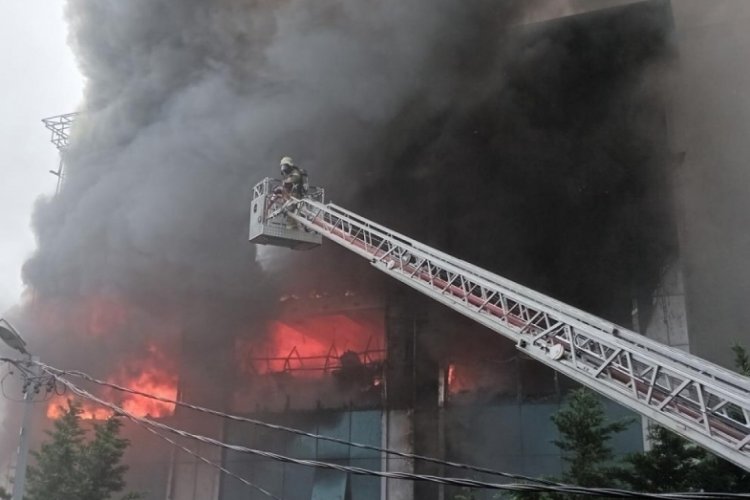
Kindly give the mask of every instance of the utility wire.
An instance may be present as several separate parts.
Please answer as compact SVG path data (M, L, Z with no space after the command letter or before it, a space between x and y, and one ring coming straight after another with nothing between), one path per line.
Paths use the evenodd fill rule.
M177 435L220 447L232 451L249 454L282 462L311 467L328 469L360 475L428 482L447 485L510 491L541 492L550 492L621 498L714 499L723 498L750 498L748 494L686 493L674 493L656 494L606 488L588 488L563 485L554 486L548 485L514 484L500 484L461 478L445 477L389 471L379 471L358 467L341 465L315 460L297 459L266 451L226 443L206 436L195 434L143 417L137 417L120 407L99 398L51 370L43 369L68 388L71 392L104 406L121 415L137 423L142 422L150 426L173 433Z
M8 358L0 358L0 362L5 362L14 367L21 373L24 380L24 384L21 393L25 394L30 391L34 391L34 394L38 394L40 392L42 385L47 385L49 382L42 377L37 377L24 369L23 364L28 362L17 360L12 360ZM5 399L15 403L26 403L39 404L47 402L53 398L50 394L50 390L46 391L43 399L37 399L33 395L30 400L22 399L18 399L11 396L6 393L5 382L8 377L14 374L13 369L9 367L5 374L0 379L0 393Z
M205 463L236 479L247 486L274 500L282 500L263 488L232 472L221 465L214 462L204 457L198 453L180 444L149 426L146 422L142 422L137 419L129 418L134 422L153 434L172 445L193 456ZM13 360L6 358L0 358L0 362L4 361L14 366L18 367L18 363L24 363L23 361ZM68 386L63 384L63 393L57 392L57 383L53 391L59 395L64 394L64 391L68 389ZM12 372L8 372L0 380L1 387L5 379ZM59 380L55 375L50 374L54 380ZM26 372L20 372L26 377ZM83 397L80 393L74 392L76 394Z
M123 392L182 407L234 421L247 423L264 428L296 434L318 440L322 440L361 449L365 449L409 459L417 460L455 468L513 479L549 485L561 485L553 481L500 471L482 467L444 460L432 457L404 452L361 443L353 442L338 438L311 433L298 429L270 423L255 419L230 414L181 401L158 396L97 379L81 371L67 371L59 370L42 363L38 363L42 368L60 375L68 375L77 377L99 385L105 386Z
M213 467L219 470L223 473L236 479L247 486L274 500L282 500L263 488L251 482L227 469L221 465L214 462L204 457L198 453L182 445L159 432L146 423L138 421L137 419L129 419L131 420L144 428L149 432L155 435L177 448L193 456L212 467Z
M585 488L555 483L543 486L538 486L523 484L513 484L505 485L458 478L450 478L394 472L384 472L344 466L311 460L300 460L264 451L228 444L203 436L193 434L144 418L135 417L117 406L102 400L62 378L59 374L69 374L120 390L152 399L174 404L235 420L248 422L274 429L283 430L315 438L346 444L355 444L339 439L316 435L293 429L226 414L209 409L140 392L95 379L82 372L72 371L67 372L41 363L37 363L46 372L59 381L65 387L81 397L89 399L133 420L137 423L146 423L184 437L232 450L305 466L320 467L358 474L398 479L438 482L444 484L481 488L500 489L516 491L554 491L577 494L617 497L712 499L721 498L750 498L750 494L716 493L695 492L656 494L632 492L625 490L602 488ZM360 444L362 448L388 452L409 458L423 458L440 464L444 461ZM0 357L0 361L5 361L15 365L30 363L25 360L15 360ZM481 468L457 464L480 472ZM504 473L497 473L511 477L525 477ZM445 462L445 465L452 465L452 462Z

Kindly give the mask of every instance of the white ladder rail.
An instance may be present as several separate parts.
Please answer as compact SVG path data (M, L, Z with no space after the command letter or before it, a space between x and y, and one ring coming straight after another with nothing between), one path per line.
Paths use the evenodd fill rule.
M367 259L381 271L514 341L519 350L588 387L681 435L750 471L750 379L689 354L666 346L420 243L330 203L325 205L309 199L302 199L286 206L286 215L311 231L315 231Z
M638 346L664 355L684 364L689 369L693 368L696 357L677 349L668 346L579 309L535 291L489 271L430 247L410 238L364 218L332 203L326 205L332 212L344 214L354 220L404 241L407 241L415 247L441 258L467 271L472 272L523 295L532 300L541 301L557 310L574 314L576 318L605 332L611 333L617 330L618 336ZM701 367L700 371L719 380L731 380L733 384L748 390L749 379L715 364L704 361L705 365Z

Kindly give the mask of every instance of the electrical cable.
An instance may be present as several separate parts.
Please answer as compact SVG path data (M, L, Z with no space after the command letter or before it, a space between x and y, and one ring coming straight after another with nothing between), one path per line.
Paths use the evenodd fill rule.
M236 479L247 486L274 500L282 500L270 492L225 468L221 465L214 462L208 459L155 430L146 423L131 418L131 420L144 428L149 432L157 436L163 440L200 460L205 463ZM13 373L9 370L0 380L0 386L3 396L12 401L25 402L25 400L14 400L6 395L4 385L5 379ZM58 384L54 384L53 390L56 395L63 395L68 391L68 386L64 384L59 384L64 388L61 392L57 390ZM0 362L4 361L12 365L17 366L17 361L6 358L0 358ZM50 374L54 381L59 381L55 375ZM85 397L80 394L76 394L80 397ZM47 401L48 399L42 400Z
M25 402L22 400L18 400L8 395L5 390L5 379L13 373L9 366L6 372L0 380L0 390L4 399L14 402Z
M554 491L587 495L601 495L625 498L629 497L710 499L721 498L750 498L749 494L688 492L660 494L638 493L625 490L602 488L585 488L555 483L543 486L520 484L505 485L458 478L450 478L394 472L384 472L309 460L300 460L264 451L228 444L203 436L193 434L144 418L135 417L117 406L100 399L63 378L59 374L69 374L134 394L169 403L179 404L185 407L235 420L246 421L271 428L293 432L311 437L347 444L354 444L342 440L312 434L263 422L230 415L182 402L174 401L100 381L81 372L70 371L66 372L42 363L37 363L45 371L73 393L102 405L138 423L143 422L179 435L234 451L248 453L289 463L315 467L320 467L359 474L398 479L427 481L460 486L518 491ZM20 361L5 358L0 359L15 365ZM367 445L361 445L367 449L378 449ZM385 452L402 453L391 450L381 450ZM482 469L465 466L473 470ZM431 461L441 461L424 457ZM447 461L446 466L454 464ZM28 364L28 360L20 362ZM418 454L412 458L420 458ZM408 458L410 454L403 454ZM512 477L517 475L507 474Z
M182 401L165 398L97 379L81 371L69 371L59 370L39 362L39 366L59 374L74 376L96 384L111 388L119 391L174 405L234 421L247 423L264 428L291 433L306 437L387 454L403 458L416 460L454 468L519 480L549 485L559 485L559 483L543 479L499 471L493 469L450 461L422 455L414 454L366 444L353 442L334 437L316 434L289 427L270 423L255 419L229 414Z
M220 465L204 457L198 453L180 444L159 432L147 424L136 420L130 419L141 426L149 432L155 435L177 448L193 456L212 467L216 468L223 473L236 479L247 486L274 500L281 500L280 498L274 495L265 489L251 482Z
M66 385L71 392L108 408L117 414L122 415L137 423L142 422L148 425L177 435L220 447L232 451L249 454L282 462L355 474L393 479L399 479L430 482L439 484L509 491L550 492L621 498L713 499L722 498L750 498L748 494L691 493L644 493L611 488L588 488L564 485L537 485L513 483L507 484L492 483L462 478L447 477L388 471L379 471L351 466L347 466L314 460L298 459L267 451L226 443L206 436L195 434L143 417L138 417L118 406L99 398L51 370L43 368L45 372L56 378L61 384Z
M38 404L48 402L53 397L46 391L44 398L40 400L38 399L32 399L30 402L25 399L17 399L7 394L5 386L5 381L7 377L13 374L13 371L9 368L0 380L0 394L2 394L3 398L14 403L25 403L29 402L33 404ZM18 367L15 363L11 363L10 360L4 358L0 358L0 361L4 361L14 366ZM26 380L30 377L23 371L21 372ZM38 383L41 388L42 382L38 382ZM22 391L26 393L27 388ZM32 384L29 380L28 385Z
M23 403L26 401L23 399L17 399L10 396L6 393L5 386L5 381L8 376L12 374L9 370L0 380L0 390L2 393L3 398L9 401L17 403Z

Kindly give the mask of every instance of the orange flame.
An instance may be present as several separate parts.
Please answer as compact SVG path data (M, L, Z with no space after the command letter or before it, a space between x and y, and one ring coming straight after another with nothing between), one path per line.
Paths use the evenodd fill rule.
M466 365L452 363L448 365L447 376L447 386L449 395L456 395L463 392L473 391L478 388L478 383L472 369Z
M378 361L383 359L383 343L384 329L382 312L374 313L366 311L359 311L350 313L309 317L304 319L285 321L274 321L269 324L269 333L262 341L242 339L238 340L237 345L241 368L244 373L259 374L290 372L302 377L315 378L323 376L326 371L337 366L341 355L348 351L353 351L366 361Z
M153 367L128 380L121 380L117 377L112 377L107 381L135 390L167 399L175 400L177 396L177 377L168 372ZM147 417L159 418L173 415L175 406L173 403L167 403L136 395L122 393L113 389L105 388L99 396L106 401L110 401L137 417ZM109 418L113 415L112 411L93 402L83 401L81 418L85 420L101 420ZM53 397L47 408L46 416L51 419L57 419L61 417L67 407L67 401L71 395L62 395Z
M136 354L128 354L126 359L112 359L113 369L105 376L108 382L170 399L177 399L177 374L176 360L170 358L166 353L175 351L173 344L180 338L181 324L175 311L166 310L157 315L145 312L116 293L105 293L85 297L60 297L39 299L33 303L35 320L39 329L46 332L62 332L69 337L85 337L95 351L100 342L107 352L115 351L112 347L113 340L127 339L129 352L133 351L133 346L140 346L140 353L135 349ZM137 416L163 417L174 413L174 405L163 403L134 395L127 395L114 389L98 388L97 395L120 406ZM82 418L99 420L110 417L112 412L95 404L84 401ZM59 418L67 406L68 395L53 397L47 408L47 416L52 419ZM135 327L139 335L133 335Z
M126 384L130 388L167 399L175 400L177 397L177 378L168 373L155 371L142 373L135 379ZM147 416L156 418L169 416L174 413L175 405L135 395L132 395L125 398L122 403L122 408L138 417Z
M80 417L84 420L105 420L114 414L109 410L91 403L86 402L83 405ZM57 419L61 418L67 409L67 400L76 398L70 398L67 396L55 396L51 401L47 408L46 415L48 419Z
M124 362L116 373L108 378L107 382L145 393L173 400L177 399L178 378L171 362L160 348L154 344L148 344L148 356ZM124 393L111 388L104 387L98 394L102 399L112 402L137 417L149 416L157 418L173 415L175 405L132 394ZM114 414L108 409L104 408L97 404L83 401L81 418L87 420L100 420L108 418ZM53 397L47 409L47 417L53 419L60 418L67 405L68 394Z

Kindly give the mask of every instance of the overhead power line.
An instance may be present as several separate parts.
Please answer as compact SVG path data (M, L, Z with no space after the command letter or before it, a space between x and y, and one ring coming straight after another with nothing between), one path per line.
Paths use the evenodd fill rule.
M171 399L129 388L98 379L80 371L66 370L59 370L42 363L38 364L45 369L61 375L74 376L99 385L104 386L126 393L140 396L161 402L175 405L203 413L234 421L246 423L278 431L286 432L302 436L349 446L356 448L369 450L409 459L417 460L458 469L493 475L513 479L549 485L561 485L553 481L500 471L488 468L445 460L366 444L349 441L342 439L308 432L298 429L270 423L263 421L242 416L234 415L178 400Z
M180 444L159 432L144 422L140 422L136 420L130 419L141 426L149 432L155 435L177 448L193 456L212 467L218 469L223 473L236 479L245 485L253 489L274 500L281 500L280 498L274 495L265 489L255 484L227 469L221 465L214 462L208 459L196 452Z
M73 393L108 408L116 414L121 415L138 424L145 424L184 437L240 453L249 454L281 462L316 468L320 468L361 475L386 478L428 482L447 485L520 492L551 492L615 498L657 498L682 499L750 498L747 494L687 493L669 493L659 494L629 491L611 488L588 488L564 485L520 484L501 484L469 479L428 475L389 471L378 471L359 467L340 465L316 460L298 459L271 452L223 442L213 438L188 432L145 417L138 417L111 402L106 401L77 386L69 380L51 370L43 369Z
M265 489L240 476L220 465L208 459L196 452L182 445L154 429L146 423L131 419L136 423L144 428L149 432L157 436L171 445L195 457L199 460L216 469L236 479L245 485L253 489L274 500L282 500ZM20 369L22 374L28 383L31 382L25 369L25 365L30 363L26 360L23 361L6 358L0 358L0 362L5 362ZM48 375L47 378L51 380L57 380L57 377ZM7 372L0 382L0 385L8 375L12 372ZM9 399L7 395L3 392L3 396ZM67 390L67 386L62 386ZM52 391L47 391L48 394Z
M311 460L300 460L269 452L226 443L208 437L187 432L147 418L136 417L118 406L97 397L61 376L65 371L44 364L38 363L46 372L74 394L106 407L117 414L122 415L140 425L148 425L185 437L233 451L250 454L283 462L312 467L318 467L356 474L406 480L435 482L450 485L511 491L544 492L542 491L620 498L664 498L707 499L730 498L750 498L750 494L689 492L681 493L652 493L634 492L612 488L587 488L568 485L499 484L467 479L414 474L398 472L384 472ZM4 358L0 359L18 366L27 364L30 362ZM154 399L160 399L146 393L139 394ZM209 413L221 413L207 409ZM130 390L134 395L140 392Z

